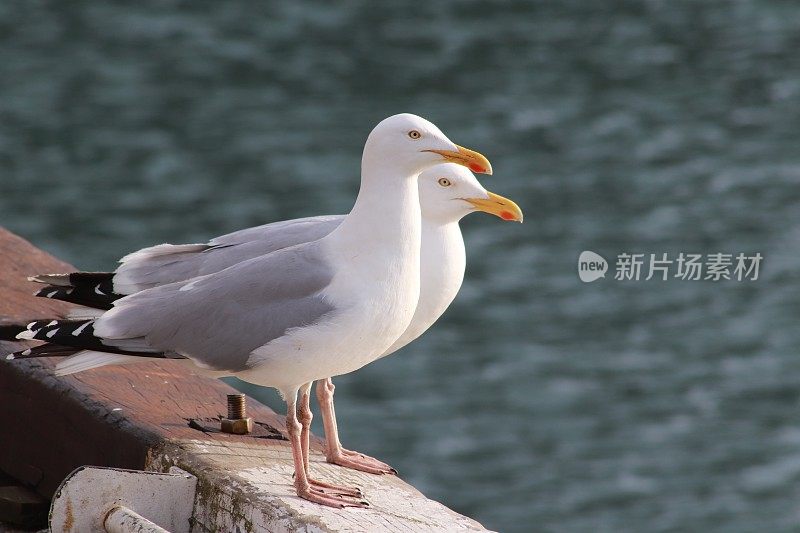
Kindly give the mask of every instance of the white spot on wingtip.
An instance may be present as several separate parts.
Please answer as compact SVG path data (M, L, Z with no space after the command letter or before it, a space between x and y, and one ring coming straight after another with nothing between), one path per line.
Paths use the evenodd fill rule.
M94 290L95 293L102 296L105 296L105 293L100 290L100 288L101 284L97 284Z
M33 340L34 338L35 332L30 330L26 330L17 334L16 339L23 340Z
M75 329L72 333L73 336L79 336L83 331L90 323L91 322L86 322L86 323Z
M27 349L21 352L21 354L22 356L26 356L31 354L32 350L31 349Z
M6 356L6 360L14 360L15 358L14 352Z
M56 328L52 330L47 332L45 335L47 338L51 338L58 332L59 328Z
M58 293L58 290L54 290L51 292L46 294L47 299L48 298L51 298L56 294Z
M48 323L45 327L48 327L53 326L58 324L58 321L56 320L52 320L52 321Z

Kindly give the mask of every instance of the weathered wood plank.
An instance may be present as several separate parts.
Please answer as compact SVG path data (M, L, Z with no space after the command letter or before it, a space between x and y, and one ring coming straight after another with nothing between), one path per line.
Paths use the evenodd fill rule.
M3 445L0 451L0 468L49 497L64 477L76 467L86 464L127 468L142 468L151 448L165 439L193 438L204 434L188 427L188 419L218 417L226 412L225 396L235 391L223 382L203 378L181 368L177 362L147 363L130 367L110 367L60 378L53 376L54 358L5 362L0 373L0 391L4 407L0 412L0 427L21 429L13 432L4 431ZM0 317L11 321L63 315L69 304L32 297L38 285L25 280L32 273L69 271L74 267L55 259L16 236L0 228ZM250 411L257 420L280 426L280 418L269 408L251 401ZM4 353L19 348L22 344L1 343Z
M373 508L366 510L333 510L296 498L292 482L292 464L289 443L275 436L284 426L284 418L250 398L247 412L262 428L252 435L239 436L198 430L226 413L226 394L236 392L223 382L198 376L177 361L149 362L138 365L101 368L66 377L55 377L53 369L56 359L0 361L0 468L49 499L63 478L76 467L86 465L167 471L173 464L199 477L194 514L194 530L291 531L302 529L325 531L433 531L484 530L478 523L428 499L397 477L368 475L325 463L319 438L312 441L312 470L320 479L362 487ZM0 228L0 318L12 321L60 315L69 305L31 296L37 287L25 278L34 273L67 271L73 267L44 253L22 239ZM0 342L0 352L5 353L22 345Z

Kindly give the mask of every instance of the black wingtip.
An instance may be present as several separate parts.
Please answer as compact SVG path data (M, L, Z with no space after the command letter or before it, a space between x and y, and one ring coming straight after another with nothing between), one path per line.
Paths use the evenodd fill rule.
M26 330L26 325L14 324L0 324L0 340L17 340L17 335L22 332Z
M41 297L63 301L102 310L107 310L112 308L114 302L123 296L113 292L113 286L110 281L106 283L99 283L95 285L78 285L70 287L62 287L50 285L38 290L35 295Z
M46 357L60 357L73 355L82 350L72 347L54 344L45 344L43 345L15 352L6 356L6 360L12 360L33 358Z
M57 295L61 293L66 293L66 290L62 288L50 285L45 287L38 290L35 294L36 297L53 298Z

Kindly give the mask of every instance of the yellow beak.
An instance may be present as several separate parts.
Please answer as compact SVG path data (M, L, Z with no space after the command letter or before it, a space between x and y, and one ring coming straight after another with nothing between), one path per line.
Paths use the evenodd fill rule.
M492 175L492 168L490 163L486 157L479 153L457 145L457 151L441 150L424 150L426 151L436 153L442 156L446 161L458 164L467 167L473 172Z
M477 210L492 214L507 221L516 221L522 223L523 219L523 213L517 204L511 200L487 191L489 198L486 199L482 198L467 198L464 200L473 205Z

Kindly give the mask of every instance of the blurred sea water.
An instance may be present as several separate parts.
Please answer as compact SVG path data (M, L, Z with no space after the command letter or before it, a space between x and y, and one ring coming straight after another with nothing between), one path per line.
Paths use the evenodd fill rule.
M463 290L449 311L427 335L398 354L337 380L337 408L344 445L385 459L423 492L499 531L726 531L795 531L800 520L800 334L800 276L795 268L800 235L800 9L795 2L756 0L707 1L367 2L60 2L16 0L0 3L0 224L84 269L109 269L127 251L161 242L191 242L273 220L348 211L357 191L360 150L371 127L387 115L407 111L426 116L458 143L480 150L492 160L496 175L481 178L486 187L517 201L527 213L522 227L476 213L463 221L469 263ZM757 281L614 281L612 260L621 253L761 253L765 258ZM612 261L609 276L587 285L577 279L577 257L590 249ZM246 390L281 411L284 407L273 391Z

